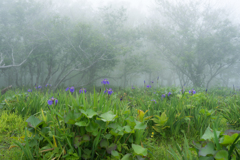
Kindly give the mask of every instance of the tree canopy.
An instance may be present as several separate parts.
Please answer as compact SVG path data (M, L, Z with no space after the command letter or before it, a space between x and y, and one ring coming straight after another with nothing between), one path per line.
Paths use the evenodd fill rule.
M208 86L211 81L220 73L225 69L233 65L239 61L239 27L231 22L223 11L206 6L204 6L200 3L194 2L174 4L164 0L159 0L159 11L164 18L158 21L160 23L155 23L150 32L149 37L156 45L160 52L175 69L189 79L193 84L193 86Z

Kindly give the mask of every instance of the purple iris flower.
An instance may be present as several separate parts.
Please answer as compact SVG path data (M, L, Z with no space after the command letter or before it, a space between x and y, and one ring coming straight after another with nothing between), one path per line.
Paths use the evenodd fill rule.
M109 86L109 81L106 79L104 79L101 83L105 85L108 84Z
M191 93L196 94L196 91L194 90L191 91L193 92Z
M69 89L69 87L67 87L65 91L68 91Z
M57 105L58 101L59 100L55 99L55 105Z
M165 98L165 94L164 94L160 97Z
M189 90L189 94L191 94L191 90Z
M144 83L145 85L145 81L144 79Z
M46 84L46 88L48 85L49 84Z
M145 87L150 88L151 88L151 85L148 85Z
M150 100L153 101L156 103L156 100L152 99L154 100Z
M152 80L151 83L154 83Z
M74 87L70 87L70 92L73 93L74 91Z
M30 89L28 89L28 92L32 92L32 90Z
M52 98L48 100L48 105L50 105L54 104L55 101L55 106L56 104L57 106L58 100L52 97Z
M133 87L132 85L132 89L136 89Z
M171 94L171 92L169 92L168 95L169 97Z
M196 94L196 92L193 88L192 90L189 90L189 94L192 94L190 93L195 94Z
M106 93L107 92L110 96L113 92L111 88L108 89L107 89L103 92Z
M38 88L41 89L43 87L40 85L35 87L37 90Z
M79 94L80 93L86 92L85 93L87 92L85 88L83 88L79 90Z

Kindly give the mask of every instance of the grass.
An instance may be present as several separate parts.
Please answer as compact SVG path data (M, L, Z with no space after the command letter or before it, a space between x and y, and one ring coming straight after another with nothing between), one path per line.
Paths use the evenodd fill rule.
M42 109L44 113L49 112L47 101L50 97L58 98L58 104L54 109L58 111L75 106L86 108L90 107L99 113L104 113L110 110L120 115L126 114L139 118L138 110L143 110L145 118L149 117L147 131L147 138L142 143L149 150L147 154L153 154L152 159L181 159L182 155L179 154L177 145L175 143L179 144L181 151L187 155L191 155L192 159L197 159L196 153L187 151L193 140L199 140L206 128L214 123L221 131L228 129L230 125L232 129L239 129L240 123L237 112L240 110L240 97L238 92L233 92L227 88L220 89L216 88L211 90L207 93L202 89L196 89L197 94L193 95L186 93L182 95L177 87L169 87L165 88L139 88L133 89L129 88L125 90L115 91L113 95L109 96L97 93L96 94L88 92L85 96L85 98L75 92L74 94L60 90L54 93L49 90L41 91L35 91L28 93L24 90L18 89L14 91L8 91L5 95L0 97L0 159L19 159L19 155L23 154L22 150L18 147L10 148L13 144L14 138L26 135L24 129L26 119L32 115L40 116ZM157 125L152 119L157 116L161 117ZM158 131L152 127L158 125ZM165 99L161 96L166 93ZM170 92L171 96L166 96ZM185 140L183 132L186 134Z
M22 153L22 152L19 148L15 147L10 150L9 149L13 143L14 139L14 137L20 137L23 133L25 125L25 119L16 113L10 113L10 111L6 110L0 112L0 154L0 159L6 160L10 160L19 159L19 155L23 154Z

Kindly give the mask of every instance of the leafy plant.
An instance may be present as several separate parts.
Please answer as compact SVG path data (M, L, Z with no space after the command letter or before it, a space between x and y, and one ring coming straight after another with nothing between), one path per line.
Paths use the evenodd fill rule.
M73 105L66 108L59 107L62 109L58 110L50 105L48 113L41 112L42 120L32 115L25 121L28 123L27 130L31 132L30 136L24 135L26 136L23 142L15 142L24 152L24 156L29 159L60 158L73 159L77 159L81 158L86 159L114 158L116 159L129 157L133 158L140 157L146 157L148 153L147 149L142 146L141 143L146 136L144 132L147 126L147 121L143 117L143 113L139 110L138 121L134 117L128 115L129 111L123 113L113 109L103 113L97 109L105 98L105 96L100 95L99 103L95 104L97 108L92 108L85 99L85 95L81 94L77 100L72 101ZM96 102L97 96L93 96L92 102ZM104 108L109 108L112 103L108 103ZM73 104L76 102L81 102L79 103ZM24 147L23 143L26 144Z
M238 159L240 158L238 150L240 147L239 142L240 134L236 133L231 135L224 134L223 132L218 131L215 129L212 130L210 127L208 127L202 137L199 143L194 143L194 147L200 159L214 159L218 160L222 159L225 160Z

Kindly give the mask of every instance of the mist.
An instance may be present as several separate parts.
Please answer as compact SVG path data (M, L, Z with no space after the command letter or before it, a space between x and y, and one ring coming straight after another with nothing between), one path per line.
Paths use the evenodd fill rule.
M143 86L145 81L149 85L152 81L160 86L188 86L208 88L218 86L229 87L233 85L240 86L239 62L240 58L240 18L239 1L235 0L206 1L150 0L66 0L0 0L0 87L13 86L13 87L34 86L51 84L54 89L67 86L82 87L98 86L104 77L112 81L111 85L117 87Z

